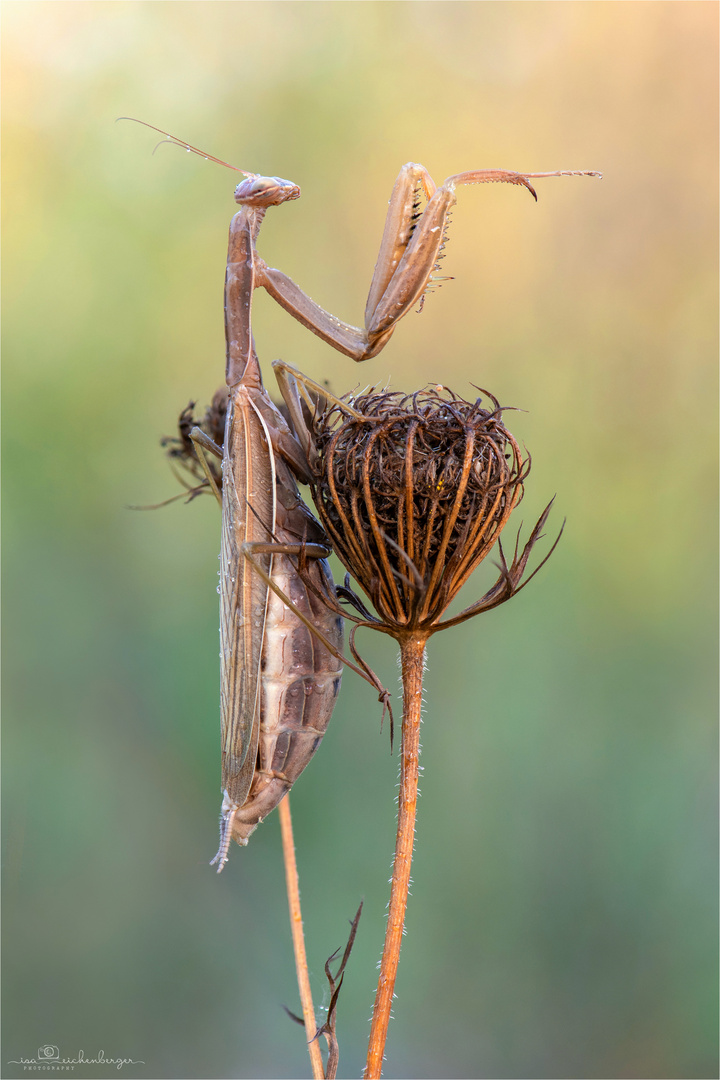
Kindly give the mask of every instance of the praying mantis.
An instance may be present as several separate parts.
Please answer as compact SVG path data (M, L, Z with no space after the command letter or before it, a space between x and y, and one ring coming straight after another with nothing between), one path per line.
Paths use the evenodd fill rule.
M331 549L326 535L301 498L296 483L310 480L314 453L312 433L303 416L298 384L328 394L288 365L277 361L273 366L292 421L290 426L265 392L252 334L252 300L256 288L264 288L290 315L332 347L358 362L374 357L386 346L398 323L423 298L442 255L457 186L494 182L522 185L537 199L531 180L545 177L601 174L576 170L526 173L493 169L455 173L438 188L424 166L412 162L402 167L392 191L379 252L368 295L363 328L350 325L321 308L288 275L268 266L257 251L258 234L267 209L299 198L301 189L293 182L241 170L149 124L173 144L245 175L234 194L240 208L231 221L225 288L227 415L222 449L197 427L190 433L199 458L222 509L220 592L222 775L221 846L212 862L222 871L233 838L243 846L254 828L279 802L309 762L328 725L340 687L342 663L349 663L387 699L388 695L368 670L361 670L342 656L342 622L327 559ZM222 490L217 486L208 455L222 460Z

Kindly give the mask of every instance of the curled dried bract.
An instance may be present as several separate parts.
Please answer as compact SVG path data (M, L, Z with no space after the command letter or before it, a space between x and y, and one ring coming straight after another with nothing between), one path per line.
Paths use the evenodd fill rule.
M177 465L192 477L193 483L189 484L178 474L178 478L189 493L188 501L203 493L212 493L211 487L198 459L190 434L194 427L199 427L219 448L223 446L228 399L227 387L222 387L214 394L212 402L207 408L202 419L195 414L195 402L190 402L181 413L178 419L178 432L176 436L167 436L162 439L161 443L172 463ZM211 456L207 462L219 491L222 486L222 474L220 466Z

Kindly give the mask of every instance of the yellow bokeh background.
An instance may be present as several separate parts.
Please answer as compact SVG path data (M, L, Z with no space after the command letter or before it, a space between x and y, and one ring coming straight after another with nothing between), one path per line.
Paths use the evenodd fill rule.
M216 569L219 515L209 499L140 514L126 506L159 502L177 491L158 443L190 399L206 404L223 377L222 284L234 175L157 142L151 131L115 118L138 116L244 168L296 180L303 198L267 214L260 251L336 315L360 323L392 182L404 161L421 161L436 179L470 168L601 169L605 178L538 180L538 205L521 189L497 185L460 189L441 273L454 277L404 320L381 355L357 368L258 295L253 328L263 364L279 356L340 392L373 382L410 390L434 380L469 396L480 385L517 410L506 417L534 459L520 518L527 528L554 494L554 529L568 522L555 556L516 601L430 642L422 781L413 887L386 1064L387 1077L715 1077L715 879L717 180L717 6L711 3L485 2L4 2L2 14L5 643L5 1077L25 1075L15 1062L52 1043L65 1055L134 1058L118 1075L134 1077L297 1077L309 1074L302 1036L280 1007L297 1007L275 814L217 879L210 869L219 805ZM372 692L349 672L327 738L293 794L306 931L317 1003L324 999L323 961L341 944L361 895L366 906L339 1005L340 1076L360 1076L387 901L397 770ZM397 686L396 657L385 639L364 638L360 647L388 685ZM468 602L493 575L488 566L469 587Z

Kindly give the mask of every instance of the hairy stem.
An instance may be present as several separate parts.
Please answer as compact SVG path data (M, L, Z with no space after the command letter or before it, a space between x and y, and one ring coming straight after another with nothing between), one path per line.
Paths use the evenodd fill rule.
M416 635L404 639L400 642L403 689L403 707L400 789L398 799L398 823L389 908L378 986L373 1011L367 1060L364 1076L366 1080L380 1080L384 1051L391 1011L405 916L410 878L417 802L422 698L422 684L426 635Z
M314 1080L324 1080L325 1075L319 1043L316 1038L317 1028L312 998L303 930L298 876L292 827L289 794L286 794L278 805L280 820L291 928L299 990Z

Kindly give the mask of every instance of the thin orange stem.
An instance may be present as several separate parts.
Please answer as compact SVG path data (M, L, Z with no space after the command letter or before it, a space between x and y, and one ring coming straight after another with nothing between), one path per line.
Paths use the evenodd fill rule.
M292 827L289 794L286 794L278 805L280 820L291 928L299 990L314 1080L324 1080L325 1076L320 1046L316 1038L317 1028L312 998L304 938L300 899L299 884Z
M388 917L378 985L373 1011L367 1060L364 1074L365 1080L380 1080L402 938L410 878L416 814L419 764L422 696L422 682L424 666L425 636L412 636L401 641L401 656L404 706L402 726L401 769L400 789L398 799L398 824Z

